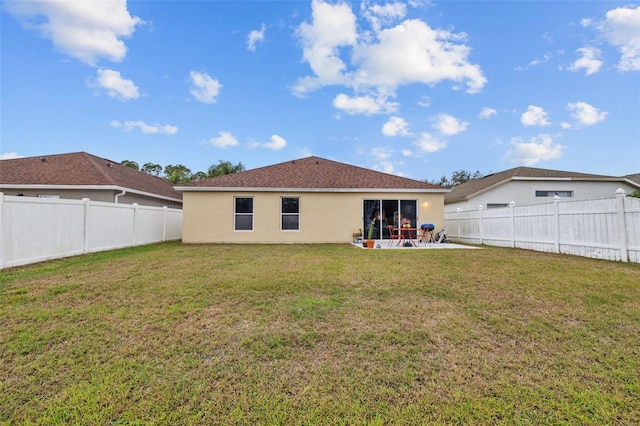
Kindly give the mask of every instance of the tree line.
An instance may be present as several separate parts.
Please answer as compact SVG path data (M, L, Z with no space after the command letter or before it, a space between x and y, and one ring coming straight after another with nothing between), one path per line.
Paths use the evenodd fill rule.
M150 174L154 176L163 178L177 185L199 181L209 178L228 174L237 173L245 170L245 166L240 161L236 164L229 161L219 160L218 164L214 164L209 167L206 172L200 171L193 173L189 168L182 164L162 166L154 163L146 163L141 166L135 161L125 160L120 163L127 167Z
M452 173L450 178L443 176L438 180L425 180L426 184L427 183L438 185L448 188L452 188L466 182L477 179L482 178L484 175L479 171L472 172L464 170L457 170Z
M218 160L218 164L214 164L209 167L206 172L200 171L194 173L187 167L181 164L163 166L153 163L146 163L141 166L135 161L125 160L120 163L123 165L155 176L164 178L175 184L182 184L199 181L209 178L223 175L241 172L246 170L241 161L236 164L229 161ZM423 180L428 183L442 186L447 188L451 188L471 180L482 178L484 175L479 171L472 172L464 170L457 170L452 173L450 177L444 176L436 180Z

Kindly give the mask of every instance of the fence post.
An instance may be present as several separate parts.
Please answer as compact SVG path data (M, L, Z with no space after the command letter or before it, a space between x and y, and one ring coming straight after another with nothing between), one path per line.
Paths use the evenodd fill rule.
M515 249L515 232L516 234L515 227L515 215L514 210L516 203L512 200L509 204L510 211L511 225L511 247Z
M458 242L462 242L462 240L460 232L460 217L461 208L458 207L456 211L456 218L457 234Z
M482 215L483 206L482 204L478 206L479 214L479 219L478 224L479 226L480 240L479 244L482 245L483 243L483 234L484 234L483 230L483 226Z
M136 246L136 239L137 225L138 207L138 203L134 203L132 204L133 212L133 217L132 238L132 246Z
M559 204L560 198L557 194L553 198L553 204L554 226L554 253L560 253L560 225Z
M83 237L83 254L88 253L89 249L89 241L90 209L90 198L82 198L84 211Z
M625 197L626 193L622 188L618 188L615 193L616 197L616 206L618 226L618 235L620 243L620 247L621 259L624 262L628 262L628 245L626 225L625 210Z
M166 242L167 222L168 208L167 206L163 206L163 236L162 241L165 242Z
M2 231L5 227L3 221L4 199L4 193L0 192L0 269L4 269L5 262L4 255L4 240Z

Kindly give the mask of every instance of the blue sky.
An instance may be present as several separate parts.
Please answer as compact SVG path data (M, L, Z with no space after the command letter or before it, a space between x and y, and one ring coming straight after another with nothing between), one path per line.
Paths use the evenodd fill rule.
M10 158L83 151L116 161L131 160L140 163L183 164L195 173L221 161L241 162L249 169L313 155L417 179L438 179L457 170L479 171L485 174L525 166L619 176L640 172L640 3L608 1L463 1L429 2L416 0L407 2L263 1L3 1L1 14L1 74L0 157Z

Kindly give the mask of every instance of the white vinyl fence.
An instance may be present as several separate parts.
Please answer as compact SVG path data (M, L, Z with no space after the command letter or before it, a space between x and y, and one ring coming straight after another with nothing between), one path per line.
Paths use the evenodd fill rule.
M73 200L13 196L6 196L0 192L0 269L82 254L180 239L182 235L182 210L133 204L119 204L91 201L89 199Z
M569 254L602 259L640 263L640 199L625 196L625 192L620 188L612 198L561 202L557 196L552 203L518 206L513 203L508 207L503 208L470 210L445 213L445 224L449 238L461 242L528 249L539 251Z

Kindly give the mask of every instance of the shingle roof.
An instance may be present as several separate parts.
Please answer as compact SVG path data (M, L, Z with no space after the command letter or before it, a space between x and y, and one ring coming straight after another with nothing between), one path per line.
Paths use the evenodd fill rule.
M624 176L624 178L625 178L640 185L640 173L635 173L637 174L633 174Z
M0 161L0 185L41 185L64 186L106 186L119 187L178 200L182 200L182 194L174 189L172 183L166 180L122 165L116 162L102 158L83 152L51 155L3 160Z
M525 179L523 178L533 179L538 178L547 180L555 178L566 180L589 180L612 181L620 181L624 178L617 177L564 171L525 167L519 167L511 169L466 182L453 188L451 192L444 195L445 204L469 199L470 197L478 194L512 180Z
M176 188L180 190L189 191L209 189L213 190L226 188L283 189L326 189L330 190L351 189L388 189L405 190L412 189L431 192L444 192L449 191L440 186L338 162L312 156L237 173L220 176L189 184Z

